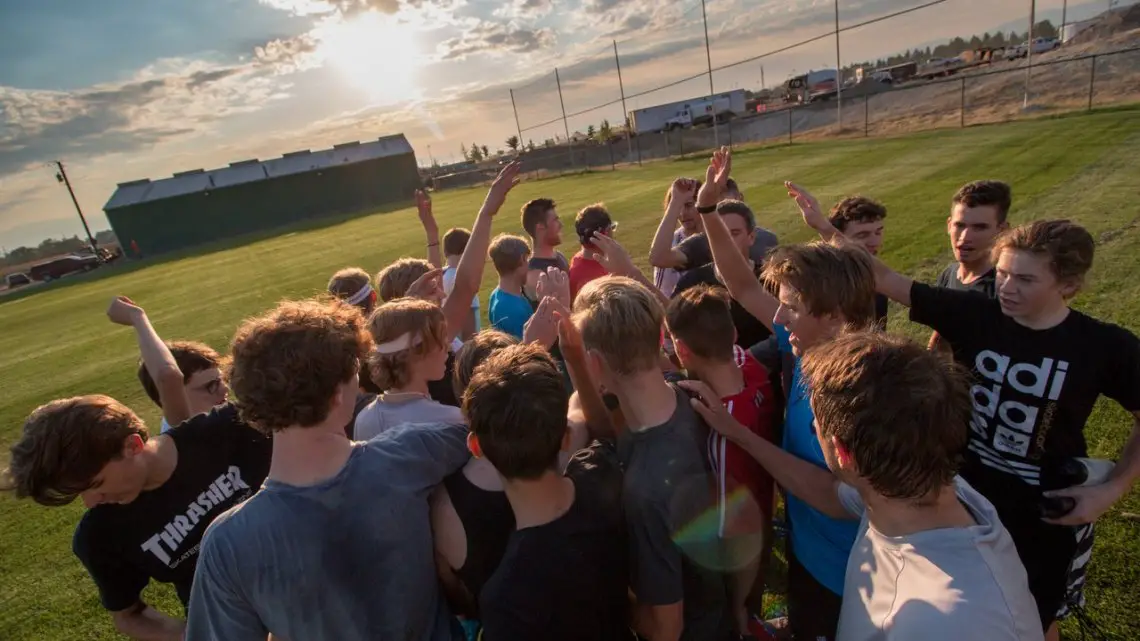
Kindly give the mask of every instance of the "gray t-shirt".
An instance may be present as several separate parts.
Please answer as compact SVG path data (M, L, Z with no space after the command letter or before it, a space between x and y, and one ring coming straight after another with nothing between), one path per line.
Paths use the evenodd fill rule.
M629 537L631 586L640 604L659 606L673 604L683 600L684 627L681 639L685 641L723 641L733 637L734 621L727 590L728 553L716 527L708 527L708 515L716 513L715 479L706 456L709 431L692 408L687 395L677 387L677 408L667 423L639 431L625 431L618 438L618 455L626 470L623 485L623 501Z
M863 501L854 488L840 483L839 499L852 514L863 517L859 534L848 561L837 641L959 641L965 639L983 639L987 641L1038 641L1044 638L1036 605L1028 587L1026 574L1012 540L990 502L960 478L956 479L956 494L978 524L970 527L936 529L898 537L887 537L869 526Z
M457 407L442 404L429 398L413 398L405 400L391 401L382 394L361 410L355 421L353 439L360 441L366 441L399 425L410 423L460 424L466 422L461 410Z
M936 282L936 286L960 290L973 290L982 292L990 298L996 298L996 271L992 268L980 277L969 283L963 283L958 276L958 263L954 262L947 266L939 276Z
M682 270L695 269L714 261L709 242L705 233L701 232L684 239L676 248L685 255L687 261ZM760 227L755 227L755 238L749 256L758 266L763 264L768 252L779 244L778 237L772 232Z
M297 487L267 479L261 490L243 504L227 511L210 525L204 538L191 595L186 641L265 641L268 633L288 640L337 641L352 639L409 639L419 641L458 641L445 600L441 597L435 570L428 502L429 491L468 460L465 425L404 425L365 443L356 443L344 467L334 477L312 486Z

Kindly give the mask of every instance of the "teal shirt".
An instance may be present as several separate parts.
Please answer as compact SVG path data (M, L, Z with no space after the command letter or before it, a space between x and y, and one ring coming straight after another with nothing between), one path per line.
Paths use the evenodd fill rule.
M530 303L525 297L508 293L496 287L492 292L489 298L489 319L492 327L521 339L523 335L524 326L534 312Z

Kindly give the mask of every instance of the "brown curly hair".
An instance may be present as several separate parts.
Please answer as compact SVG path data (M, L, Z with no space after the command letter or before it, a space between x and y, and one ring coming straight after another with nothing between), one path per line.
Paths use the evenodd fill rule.
M360 360L372 345L363 318L356 307L337 301L307 300L281 302L277 308L260 317L249 319L239 328L231 343L231 357L224 373L242 420L268 433L294 426L313 427L327 419L338 387L353 379L358 372Z
M832 209L829 216L829 222L842 233L851 222L867 223L874 222L887 218L887 210L881 203L863 196L851 196L839 201Z
M407 349L389 354L381 354L374 351L369 354L367 363L372 381L383 391L400 388L408 384L410 377L410 363L422 357L431 351L445 348L447 328L446 319L440 307L430 302L419 299L401 298L384 304L377 308L369 320L368 329L375 345L395 340L408 333L412 333L413 343L417 337L420 342Z
M149 433L144 423L133 411L113 398L102 395L91 395L52 401L33 410L25 421L22 436L11 448L10 466L4 473L4 484L14 491L17 498L31 498L38 503L50 506L66 505L92 486L93 480L108 463L121 457L126 437L136 433L145 441Z

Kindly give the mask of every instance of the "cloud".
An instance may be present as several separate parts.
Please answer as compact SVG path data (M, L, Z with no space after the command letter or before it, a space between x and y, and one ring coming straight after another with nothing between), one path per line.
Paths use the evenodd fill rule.
M555 32L548 28L531 29L518 27L512 24L505 24L480 21L464 31L460 36L446 40L437 46L441 60L451 60L462 59L476 54L530 53L554 47L556 40Z
M235 114L257 109L273 97L273 85L264 70L254 65L239 67L207 67L200 63L189 63L181 72L67 92L30 90L0 86L0 120L6 124L0 132L0 176L16 173L36 163L63 157L71 158L137 151L198 131L209 124Z
M271 66L278 72L290 72L304 70L315 66L320 63L315 54L319 44L311 34L303 34L294 38L276 39L254 48L254 58L258 63Z
M553 9L554 4L553 0L514 0L506 3L494 12L494 16L506 18L518 18L535 20L544 17L550 13Z
M349 16L368 11L377 11L387 14L395 14L404 8L415 9L431 8L452 9L464 5L464 0L260 0L261 4L297 15L316 15L334 13Z

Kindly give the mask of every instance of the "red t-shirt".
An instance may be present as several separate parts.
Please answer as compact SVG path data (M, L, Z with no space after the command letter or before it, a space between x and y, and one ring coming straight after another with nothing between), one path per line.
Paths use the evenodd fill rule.
M721 536L758 533L763 525L762 516L769 515L773 507L773 480L760 464L741 448L712 431L709 437L709 457L717 478L719 532ZM740 423L759 436L770 441L774 435L774 400L768 370L746 351L738 346L734 346L734 358L743 375L743 387L740 393L721 399L729 412Z
M576 297L577 293L590 281L608 275L607 271L600 263L584 256L584 248L572 257L569 270L569 281L572 300Z

